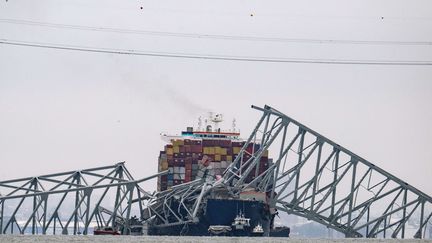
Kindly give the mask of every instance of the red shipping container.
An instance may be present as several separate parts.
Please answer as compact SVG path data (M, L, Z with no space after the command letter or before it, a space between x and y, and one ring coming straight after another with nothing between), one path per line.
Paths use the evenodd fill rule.
M191 148L191 152L194 153L201 153L202 151L202 146L198 145L192 145Z
M237 142L233 141L232 143L232 147L241 147L246 143L244 142Z
M231 147L231 140L221 140L220 145L222 147L226 148Z
M185 180L191 181L192 179L192 170L186 169L185 174Z
M227 150L227 155L232 155L233 154L233 150L231 146L226 148Z
M192 164L186 163L185 166L186 170L191 170L192 168Z

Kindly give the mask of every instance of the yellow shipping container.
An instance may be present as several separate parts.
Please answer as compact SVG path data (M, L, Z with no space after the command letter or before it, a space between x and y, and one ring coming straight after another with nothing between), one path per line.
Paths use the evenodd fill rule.
M241 149L241 147L233 147L233 154L239 154L239 153Z
M166 150L166 154L169 155L173 155L174 151L173 152L173 148L167 148Z
M216 147L218 146L214 147L214 151L216 151L213 153L218 154L220 155L221 153L221 147Z
M164 171L168 169L168 163L165 161L164 160L161 164L161 168L163 172Z
M220 154L216 154L215 157L215 161L221 161L221 155Z
M223 155L227 155L227 149L225 148L221 148L220 150L220 154Z
M264 157L268 157L269 153L269 150L265 150L263 156Z
M173 142L173 146L180 146L184 145L184 141L182 140L173 140L172 144Z
M227 154L226 159L228 162L232 162L232 156L228 155Z
M203 154L209 154L208 147L203 147Z
M179 150L179 146L173 146L173 149L174 153L179 153L180 151Z
M215 154L215 148L213 147L204 147L203 150L204 154L208 154L211 155Z

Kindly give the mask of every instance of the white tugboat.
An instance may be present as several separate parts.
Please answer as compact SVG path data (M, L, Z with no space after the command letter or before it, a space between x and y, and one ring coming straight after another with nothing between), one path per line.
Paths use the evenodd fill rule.
M235 218L232 224L235 230L245 230L246 227L250 227L250 218L246 218L242 212L240 210L240 212Z
M253 228L252 233L255 236L261 236L265 233L264 232L262 225L259 223Z

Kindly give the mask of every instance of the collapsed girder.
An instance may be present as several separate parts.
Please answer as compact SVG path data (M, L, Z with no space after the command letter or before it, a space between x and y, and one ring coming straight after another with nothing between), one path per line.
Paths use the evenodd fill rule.
M268 193L271 201L271 206L285 212L310 219L343 233L348 237L394 237L405 238L405 233L408 227L416 229L411 237L424 238L427 224L431 221L432 214L431 197L393 175L284 114L268 106L261 108L252 106L263 113L257 125L234 162L230 166L224 175L225 183L235 188L254 187L258 190ZM258 167L260 158L265 150L270 148L273 153L273 165L264 173L258 175ZM260 141L261 147L251 153L246 150L247 143ZM255 178L251 183L244 183L249 174L253 174Z
M4 181L0 182L0 227L0 234L14 233L49 234L67 234L71 233L76 234L87 234L90 227L96 226L101 227L107 226L118 227L117 223L119 218L124 220L123 233L127 234L130 229L128 224L133 208L132 200L138 197L137 210L139 214L142 210L141 200L149 199L150 195L137 184L158 176L161 173L139 180L135 180L126 168L123 161L114 165L83 170L58 173L34 177ZM109 218L102 220L101 215L110 211ZM98 223L92 226L91 222Z
M251 188L267 193L272 208L312 220L343 233L347 237L393 237L404 238L411 231L408 237L423 238L432 217L432 198L398 178L300 123L269 106L262 108L252 106L263 113L261 118L238 155L224 173L222 178L216 181L204 178L176 186L169 190L150 194L141 189L138 184L168 172L162 172L140 180L135 180L121 162L115 165L0 182L0 224L0 234L14 233L14 229L21 233L44 234L55 233L58 227L63 234L68 234L70 229L75 234L82 233L87 234L91 223L96 221L98 226L115 226L120 221L126 235L130 229L129 220L135 206L141 220L156 227L162 227L170 225L185 225L197 222L207 196L222 187L233 198L238 198L242 190ZM259 173L260 158L269 148L273 154L273 162L265 172ZM250 142L260 144L259 148L252 145L252 152L246 149ZM254 180L248 181L249 175L253 175ZM110 191L114 198L109 198Z

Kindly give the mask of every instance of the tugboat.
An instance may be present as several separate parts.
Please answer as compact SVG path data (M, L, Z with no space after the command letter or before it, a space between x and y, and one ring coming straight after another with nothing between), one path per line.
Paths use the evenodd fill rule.
M241 212L237 215L232 224L232 227L236 230L245 230L245 229L250 227L250 218L245 218L241 211L239 211Z
M252 232L252 236L263 236L264 232L262 225L259 223L253 228Z

